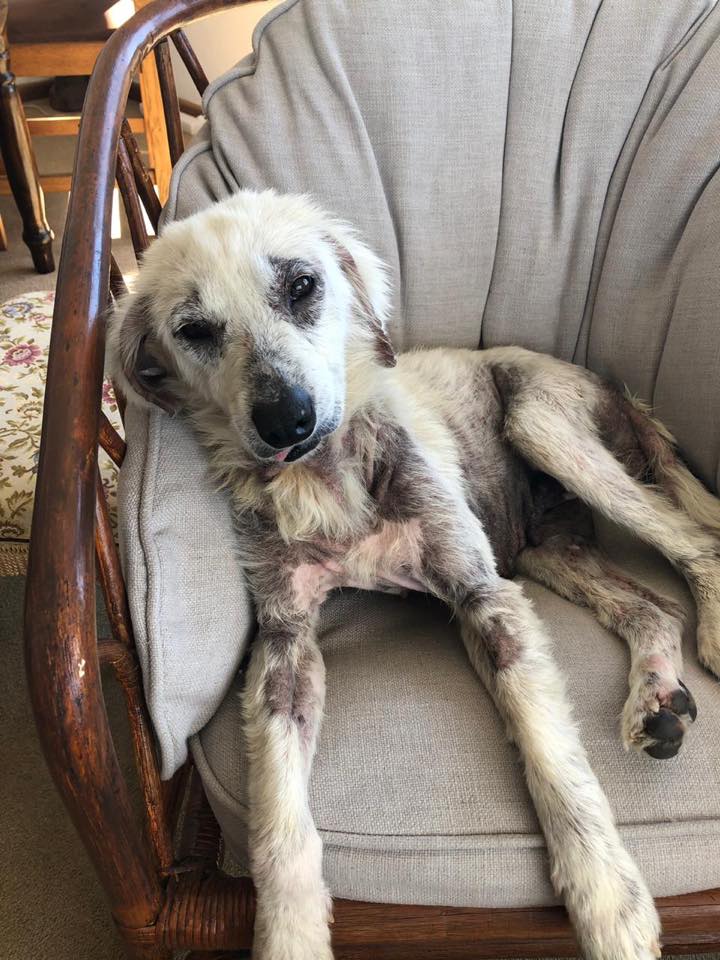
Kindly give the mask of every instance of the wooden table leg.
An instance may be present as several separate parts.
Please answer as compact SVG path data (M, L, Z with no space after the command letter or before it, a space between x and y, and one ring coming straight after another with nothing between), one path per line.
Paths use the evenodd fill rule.
M5 36L0 34L0 146L7 175L23 224L23 239L30 250L36 270L40 273L49 273L55 269L52 248L53 234L46 220L43 194L40 185L29 132L23 108L10 67L10 58Z

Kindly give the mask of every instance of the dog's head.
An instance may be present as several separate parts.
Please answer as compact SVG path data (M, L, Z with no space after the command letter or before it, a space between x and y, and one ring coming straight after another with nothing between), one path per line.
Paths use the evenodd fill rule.
M169 411L208 412L221 417L251 461L292 463L310 452L344 420L348 365L362 360L388 367L396 362L385 328L388 300L385 273L379 260L360 242L349 227L323 213L305 197L244 191L166 229L146 254L133 293L120 303L109 321L108 348L110 372L130 401L154 403Z

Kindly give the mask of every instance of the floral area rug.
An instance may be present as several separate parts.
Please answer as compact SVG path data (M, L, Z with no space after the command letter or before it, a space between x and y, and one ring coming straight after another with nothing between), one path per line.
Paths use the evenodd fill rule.
M0 305L0 575L19 575L25 572L41 433L43 401L54 298L54 292L27 293ZM111 517L115 521L116 493L116 469L102 449L99 455L100 468ZM111 385L106 381L103 386L103 409L117 430L122 434L122 425Z

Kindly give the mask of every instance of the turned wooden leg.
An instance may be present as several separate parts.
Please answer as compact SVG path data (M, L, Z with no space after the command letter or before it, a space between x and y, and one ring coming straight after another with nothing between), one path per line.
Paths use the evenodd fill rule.
M141 945L137 944L133 944L125 941L124 945L126 954L129 960L173 960L175 952L168 948L152 944Z
M2 216L0 214L0 251L5 251L8 249L7 236Z
M126 957L130 960L173 960L176 955L174 950L169 947L165 947L158 943L154 943L151 939L145 940L143 943L143 938L135 939L136 935L131 931L122 929L122 926L119 931L121 935Z
M30 136L22 105L10 67L10 58L5 36L0 34L0 145L9 183L23 222L23 239L30 250L36 270L40 273L48 273L55 269L52 248L53 234L46 220L43 195L32 149Z
M136 944L125 943L125 952L129 960L173 960L175 953L167 947L149 946L139 946Z

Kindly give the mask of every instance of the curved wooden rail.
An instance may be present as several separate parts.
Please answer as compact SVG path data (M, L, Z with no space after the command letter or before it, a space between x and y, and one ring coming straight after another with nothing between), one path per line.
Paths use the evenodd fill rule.
M98 434L104 347L103 314L107 303L110 263L110 219L119 135L132 78L141 61L162 38L190 21L244 0L160 0L146 7L111 36L98 59L89 86L80 127L73 179L82 189L72 190L60 260L49 359L25 605L25 642L28 683L40 739L48 766L107 892L115 918L122 929L144 928L156 922L165 895L161 880L138 828L109 730L100 680L96 631L94 529Z

